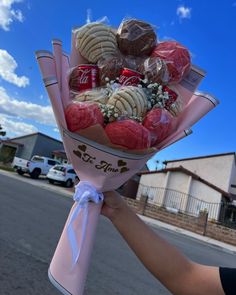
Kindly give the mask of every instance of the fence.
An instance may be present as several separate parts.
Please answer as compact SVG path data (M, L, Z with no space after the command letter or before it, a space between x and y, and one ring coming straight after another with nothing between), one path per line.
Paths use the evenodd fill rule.
M170 211L170 212L181 213L197 217L203 211L208 213L208 219L213 221L224 220L224 216L229 216L221 212L222 208L222 203L212 203L201 200L192 196L188 194L183 193L179 191L165 188L157 187L152 187L139 184L138 196L147 196L147 202L154 205L163 207ZM225 212L227 212L226 205L225 206Z

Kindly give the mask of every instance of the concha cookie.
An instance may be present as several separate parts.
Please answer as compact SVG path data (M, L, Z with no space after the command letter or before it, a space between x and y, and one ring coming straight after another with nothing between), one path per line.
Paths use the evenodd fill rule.
M147 111L147 98L143 90L140 88L132 86L123 86L116 90L109 99L107 103L109 105L110 105L114 106L114 110L118 115L119 116L126 115L129 117L135 117L140 118L144 117Z
M117 54L118 47L114 30L110 27L98 22L97 22L87 24L80 28L76 32L76 47L84 58L93 63L97 63L98 60L107 56L113 56Z
M91 101L99 103L106 104L109 98L110 94L109 90L101 88L102 89L96 89L84 91L75 95L74 97L74 101L81 102L87 101Z

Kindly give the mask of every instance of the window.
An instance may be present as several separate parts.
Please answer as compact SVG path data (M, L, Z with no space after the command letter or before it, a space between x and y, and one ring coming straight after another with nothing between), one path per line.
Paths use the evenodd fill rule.
M69 173L76 174L76 173L73 169L69 169L68 172Z
M57 164L57 162L53 160L48 160L48 165L49 165L53 166Z
M64 166L56 165L53 169L57 171L65 172L66 168Z
M31 161L34 162L39 162L43 163L44 162L44 158L38 156L34 156Z

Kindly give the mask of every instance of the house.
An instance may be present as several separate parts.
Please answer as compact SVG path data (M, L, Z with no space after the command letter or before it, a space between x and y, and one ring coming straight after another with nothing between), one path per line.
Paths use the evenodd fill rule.
M181 166L198 175L203 179L229 193L236 195L236 157L235 152L230 152L228 153L216 154L204 156L189 158L165 161L164 164L167 169Z
M56 150L52 151L52 158L53 158L63 164L67 164L68 162L67 156L65 151L63 150Z
M12 162L15 156L21 158L28 160L32 158L33 155L39 155L49 157L53 157L53 151L63 150L63 144L61 141L44 134L40 132L25 135L4 140L0 140L0 162L6 164Z
M235 177L236 173L235 160L235 153L227 153L202 157L198 157L169 161L165 161L166 168L161 170L145 172L140 173L141 176L137 196L138 200L142 196L146 196L149 203L153 203L159 206L163 206L171 211L184 213L197 216L199 212L204 210L208 212L208 218L212 220L221 220L225 214L222 209L224 204L232 202L235 197L234 192Z

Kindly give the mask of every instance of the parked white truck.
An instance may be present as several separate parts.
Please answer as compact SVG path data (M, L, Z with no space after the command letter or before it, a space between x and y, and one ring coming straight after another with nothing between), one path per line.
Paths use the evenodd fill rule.
M54 159L46 157L36 155L35 154L30 161L17 157L15 157L13 161L12 166L17 172L18 174L23 175L24 173L28 173L29 174L31 178L37 179L40 175L47 175L47 172L48 174L50 168L57 164L60 164L60 162Z

